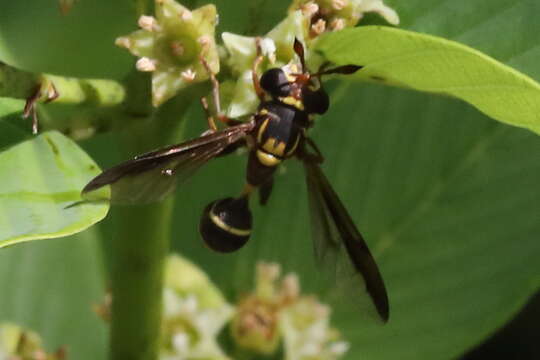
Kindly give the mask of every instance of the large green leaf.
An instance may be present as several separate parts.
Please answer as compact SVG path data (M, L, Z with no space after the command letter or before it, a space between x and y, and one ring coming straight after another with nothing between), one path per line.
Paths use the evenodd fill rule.
M526 128L540 134L540 84L523 74L498 62L476 50L456 42L419 33L386 27L374 26L366 26L329 34L319 41L316 48L328 59L337 64L360 64L365 66L356 77L366 80L378 81L391 85L408 87L418 90L451 95L466 101L493 118L509 124Z
M388 286L391 305L390 321L386 326L378 327L363 323L360 314L339 305L335 309L337 318L336 325L353 344L347 359L448 359L456 357L492 333L512 316L538 288L540 280L540 241L540 194L537 190L540 182L540 140L530 132L494 122L467 104L448 98L373 85L355 85L339 86L331 95L332 109L317 122L313 135L328 159L324 168L374 252ZM236 255L213 254L204 247L197 232L198 217L205 205L214 199L237 194L244 180L244 158L218 159L179 191L174 240L176 249L195 259L233 299L251 286L254 262L258 259L275 260L283 264L286 270L299 272L307 292L320 290L318 271L313 262L306 199L301 168L288 161L285 175L278 177L274 194L267 208L261 210L254 201L255 230L251 242ZM408 2L394 2L407 28L450 38L474 46L532 76L540 77L538 58L540 24L533 15L539 4L534 1L474 1L415 0ZM201 124L201 119L190 119L190 124ZM200 126L192 134L200 133Z
M538 287L540 276L538 233L540 229L540 194L535 190L540 180L540 141L532 133L493 122L466 105L422 94L373 86L355 85L341 89L346 96L334 95L334 106L329 115L319 121L314 137L327 159L325 169L375 254L388 287L391 305L390 322L385 326L377 327L364 323L362 315L339 303L335 309L338 319L335 323L352 343L353 348L348 359L447 359L455 357L502 325ZM287 271L298 271L307 291L326 293L332 288L326 284L321 286L319 272L313 261L305 187L301 169L291 161L287 165L287 172L277 178L275 192L266 209L255 206L255 230L251 242L236 255L213 254L204 247L197 232L197 225L204 206L214 199L233 195L239 191L244 177L244 163L238 159L219 159L180 191L175 226L176 249L196 259L227 292L233 299L250 288L255 260L274 260L282 263ZM350 289L350 295L354 297L361 289Z
M53 351L61 346L65 346L69 359L87 360L106 359L106 324L93 312L93 307L103 301L105 286L103 271L98 244L99 234L94 228L74 236L50 241L28 243L0 250L0 322L11 322L37 332L43 339L44 345L48 351Z
M68 207L81 200L80 191L87 181L100 172L93 160L71 140L56 132L49 132L11 147L0 153L0 247L31 240L67 236L81 231L102 219L107 213L109 205L86 203Z

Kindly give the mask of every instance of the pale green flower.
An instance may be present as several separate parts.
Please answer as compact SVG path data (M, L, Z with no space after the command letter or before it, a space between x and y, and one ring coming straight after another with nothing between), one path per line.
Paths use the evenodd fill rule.
M138 70L152 73L152 101L154 106L159 106L178 92L193 83L204 81L209 78L208 72L200 62L200 55L206 60L213 74L219 72L219 59L214 37L217 16L215 6L210 4L191 11L173 0L155 0L155 17L146 15L140 17L138 23L141 29L130 34L116 39L116 44L127 49L134 55L140 57L136 64Z
M340 340L339 333L329 325L330 311L329 307L318 302L315 298L307 297L302 297L296 302L284 310L281 317L281 323L283 334L286 358L284 360L334 360L338 359L348 350L349 346L347 342Z
M0 360L61 360L65 359L65 352L63 348L58 349L55 353L47 353L43 347L41 337L33 331L28 331L17 325L9 323L0 324Z
M309 21L309 38L315 38L325 32L330 31L338 31L346 27L350 27L354 26L361 20L365 13L372 12L378 13L381 16L390 24L395 25L399 25L399 17L396 11L384 4L382 0L294 0L292 4L289 8L289 12L300 10Z
M164 320L163 320L165 347L160 358L164 360L204 359L221 360L228 359L219 346L217 342L217 338L219 333L225 324L230 318L233 312L232 307L225 303L216 308L201 308L196 297L192 295L186 297L182 297L167 287L164 291Z
M165 271L165 286L163 294L163 315L162 336L164 344L160 358L162 360L187 360L191 359L222 360L228 359L217 343L217 337L224 326L229 320L233 313L233 309L225 300L217 288L200 269L187 260L176 255L172 255L168 258Z
M238 346L263 354L272 354L277 350L279 343L283 341L285 360L338 360L348 349L348 344L340 338L339 332L330 326L330 308L326 305L319 303L314 296L301 295L298 277L292 273L280 278L280 265L260 262L257 266L254 292L246 295L239 304L231 325L232 336Z

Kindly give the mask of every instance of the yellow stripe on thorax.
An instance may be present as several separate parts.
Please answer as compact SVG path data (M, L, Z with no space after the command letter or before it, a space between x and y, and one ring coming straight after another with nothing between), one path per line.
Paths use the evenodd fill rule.
M293 106L299 110L303 111L304 109L304 105L302 101L293 97L294 96L289 96L285 97L279 97L279 100L285 104Z
M257 143L261 144L263 135L266 130L267 126L268 126L269 118L266 118L261 125L258 131L257 138ZM262 111L261 112L262 114Z

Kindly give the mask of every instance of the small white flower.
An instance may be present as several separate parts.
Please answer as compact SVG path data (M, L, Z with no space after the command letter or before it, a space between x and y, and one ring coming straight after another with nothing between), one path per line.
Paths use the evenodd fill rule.
M183 79L189 82L194 81L194 80L196 76L196 72L195 72L190 68L185 71L181 72L181 75Z
M174 349L178 355L183 356L185 356L189 351L189 338L187 334L185 333L175 333L177 334L173 334L172 340L172 344Z
M163 296L164 302L164 320L165 328L170 330L165 332L166 341L170 344L170 350L164 352L161 357L161 360L177 360L206 358L211 359L224 359L225 357L217 342L217 336L222 328L232 315L232 307L225 303L221 306L216 308L201 308L196 296L190 295L182 297L173 290L169 288L165 288Z
M276 59L276 47L275 43L272 39L268 38L263 38L260 43L262 54L264 56L268 57L268 58L271 63L275 63Z
M132 40L126 37L119 37L115 40L115 44L118 46L125 48L130 48L132 45Z
M301 7L302 14L303 13L306 17L310 18L314 15L319 11L319 6L313 2L309 2L305 4Z
M138 22L139 27L147 31L152 32L160 29L159 25L157 24L157 20L152 16L143 15L139 17Z
M350 347L348 343L343 341L333 342L329 347L329 351L333 354L337 356L341 356L346 353L349 349Z
M136 63L136 66L137 70L144 72L152 72L156 70L156 61L147 57L143 57L139 59L138 59Z
M311 27L311 30L314 34L319 35L323 33L326 29L326 21L322 19L318 19Z
M336 10L341 10L347 6L347 1L345 0L332 0L332 7Z
M335 360L341 357L348 349L348 343L341 340L336 339L336 331L329 326L330 311L329 307L320 303L313 298L303 297L283 311L281 319L285 348L286 360Z
M186 10L183 11L180 16L183 21L190 21L193 17L193 16L192 12L186 9Z

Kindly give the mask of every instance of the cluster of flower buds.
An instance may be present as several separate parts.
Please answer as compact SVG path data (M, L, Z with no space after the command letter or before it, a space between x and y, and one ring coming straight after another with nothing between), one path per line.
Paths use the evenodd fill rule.
M395 25L399 24L399 18L395 10L385 5L382 0L294 0L292 4L289 8L289 12L299 11L308 19L309 27L308 31L310 38L314 38L327 31L339 31L346 27L351 27L356 25L367 12L374 12L379 14L389 23Z
M209 76L208 71L199 59L204 58L210 70L214 73L219 72L219 58L214 36L217 19L216 9L214 5L207 5L192 11L172 0L155 0L155 17L145 15L140 17L138 22L141 29L128 35L117 38L116 44L127 49L139 58L136 64L137 69L141 71L152 72L152 101L154 106L160 105L191 84L207 80Z
M15 324L5 323L0 325L0 359L5 360L63 360L67 359L65 349L61 348L53 353L47 353L42 344L42 341L39 335L34 332L25 330Z
M161 360L198 359L227 360L228 358L218 344L218 336L225 325L230 319L234 311L232 306L227 303L221 293L202 271L189 261L178 256L170 256L165 269L164 308L162 327L162 338L163 342Z
M261 263L257 265L256 284L253 293L246 295L239 303L232 321L231 330L236 343L242 347L261 354L271 354L276 352L281 342L285 360L335 360L342 356L348 349L348 344L340 338L339 332L330 326L330 308L326 305L322 304L313 296L301 295L298 277L294 274L287 274L280 280L280 265L273 263Z

